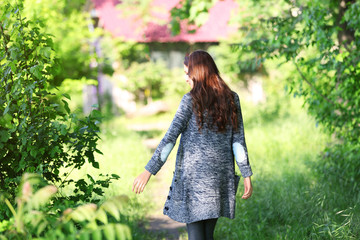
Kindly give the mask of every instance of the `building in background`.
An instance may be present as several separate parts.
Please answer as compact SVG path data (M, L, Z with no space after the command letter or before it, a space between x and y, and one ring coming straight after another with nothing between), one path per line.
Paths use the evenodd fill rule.
M171 33L171 10L182 2L179 0L149 0L139 1L139 5L122 5L121 1L117 0L92 0L93 6L92 12L95 17L96 27L100 27L110 32L113 37L119 38L125 41L134 41L140 43L146 43L149 48L151 61L161 60L166 63L169 69L178 67L182 68L185 54L197 49L202 49L206 50L212 45L218 45L220 40L226 39L238 31L238 27L230 25L230 20L235 11L239 9L238 5L232 0L220 0L215 2L212 7L208 9L207 20L199 27L188 24L187 20L180 20L179 24L180 28L179 34L173 36ZM97 91L97 96L94 96L94 86L90 86L89 89L84 89L84 102L88 112L91 106L86 99L93 99L107 94L112 98L110 102L115 104L119 108L123 109L127 114L131 114L138 110L134 101L134 97L123 89L117 88L99 72ZM119 77L127 78L124 75Z
M228 0L218 1L210 8L207 21L194 32L195 27L187 24L185 20L180 22L180 34L173 36L171 35L170 24L171 19L170 10L179 4L180 0L154 0L150 2L149 18L145 19L129 12L119 9L118 5L122 1L114 0L92 0L99 19L99 26L110 32L113 36L121 38L125 41L132 41L148 43L150 51L150 56L152 60L162 59L167 63L169 68L178 67L182 67L184 54L196 49L206 49L213 44L217 44L219 40L227 38L230 34L237 31L236 27L229 25L229 21L234 10L238 8L236 3L232 0Z

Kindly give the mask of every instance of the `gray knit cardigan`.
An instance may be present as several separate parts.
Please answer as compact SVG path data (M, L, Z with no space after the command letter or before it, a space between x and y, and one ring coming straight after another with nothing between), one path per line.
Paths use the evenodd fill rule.
M189 223L211 218L217 218L221 216L230 218L234 218L235 212L235 197L239 179L235 174L234 156L243 178L253 175L249 161L245 140L243 122L239 98L237 94L233 92L238 114L238 130L234 131L230 125L225 133L219 133L210 129L206 122L199 133L195 115L192 109L192 98L190 93L185 94L182 99L172 122L168 130L156 149L152 157L145 167L151 174L155 175L163 165L174 146L179 135L181 134L180 142L177 154L174 174L163 212L166 215L178 222Z

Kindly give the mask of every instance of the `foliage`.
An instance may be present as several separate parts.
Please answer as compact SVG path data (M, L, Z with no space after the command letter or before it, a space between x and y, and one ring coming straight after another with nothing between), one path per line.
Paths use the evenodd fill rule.
M67 197L63 200L71 200L75 202L82 201L88 202L89 201L97 202L100 200L96 200L92 199L93 197L93 193L94 193L98 196L103 196L104 194L103 188L109 188L109 184L111 183L111 180L118 180L119 176L115 174L111 174L111 176L109 176L109 174L104 175L102 174L98 175L101 177L105 177L104 179L94 180L94 179L91 175L87 174L86 175L87 179L89 180L88 182L83 179L79 179L75 184L75 188L74 192L76 195L68 197ZM69 182L74 182L71 180L69 180Z
M253 116L253 112L258 112L256 108L249 106L247 101L242 101L246 138L249 151L249 157L254 173L252 180L254 191L252 197L247 200L240 199L244 188L240 185L236 201L235 219L220 218L215 229L215 238L230 239L359 239L360 215L358 185L348 177L346 172L350 170L351 166L347 159L343 158L344 166L349 170L333 169L334 165L324 168L320 167L329 160L324 158L318 153L325 147L329 137L316 126L313 118L307 115L301 106L303 102L299 99L289 98L289 117L280 116L271 121L266 121L256 125L250 123L248 116ZM359 157L352 153L354 158ZM335 157L340 157L340 153Z
M181 30L180 21L185 19L188 26L188 32L193 32L196 30L190 26L194 25L198 27L205 23L208 19L208 13L209 9L213 6L216 1L212 0L181 0L171 11L172 20L171 21L171 30L173 35L179 34Z
M339 144L335 143L329 144L325 149L321 160L315 167L318 178L333 184L339 184L345 188L346 188L349 193L355 196L358 192L359 185L360 181L360 161L359 144L352 144L348 142L344 144Z
M117 4L116 8L120 10L121 14L124 16L134 16L138 19L141 19L141 23L144 27L145 26L150 22L156 21L160 21L157 19L153 16L152 12L157 10L159 9L154 9L152 5L152 0L144 0L140 1L134 0L123 0ZM150 11L148 10L152 8L153 11Z
M98 28L93 30L95 24L92 20L85 0L80 0L71 1L67 0L54 1L50 0L42 0L38 1L30 0L24 0L24 4L23 17L30 19L41 19L41 30L53 36L53 47L57 54L59 60L58 64L61 70L57 72L52 80L55 85L60 85L63 80L67 78L74 79L80 79L84 77L89 78L96 78L99 66L107 73L112 73L112 69L105 53L98 54L95 46L103 34L102 30Z
M74 182L68 176L74 168L78 169L86 162L90 162L95 169L100 167L94 156L94 152L101 153L97 146L99 127L101 115L95 108L91 114L83 119L79 119L76 115L70 112L66 98L70 100L70 96L64 93L61 102L54 102L55 91L51 81L56 73L58 60L55 53L52 39L47 33L43 32L39 21L32 21L25 19L22 15L23 4L19 0L19 4L12 4L8 2L1 3L2 14L1 19L1 32L0 39L2 43L1 52L1 66L0 111L2 115L0 122L0 130L1 134L0 143L0 181L1 189L6 191L13 197L20 177L25 172L33 172L41 174L46 180L54 183L59 183L61 187ZM102 191L84 192L83 199L87 200L94 194ZM82 191L83 182L74 183ZM62 177L59 172L61 168L67 169ZM118 176L111 176L109 180L118 178ZM95 185L102 185L102 182L95 182Z
M177 94L185 92L186 84L181 78L182 75L179 69L168 70L163 62L157 61L159 62L147 61L148 62L139 63L135 62L131 64L129 68L124 72L124 74L128 80L124 82L122 86L131 92L146 104L147 103L154 99L162 98L166 95Z
M324 125L329 132L335 134L337 138L355 143L359 141L360 134L359 121L360 101L359 86L359 61L360 57L358 49L360 44L359 24L358 17L360 13L360 1L293 1L285 0L274 3L267 1L257 1L249 0L238 4L252 10L244 12L243 17L238 17L234 21L239 23L241 27L237 39L242 39L232 43L238 45L232 56L237 55L231 66L238 64L240 69L244 67L241 63L253 63L253 69L261 67L265 59L272 59L277 58L283 61L292 63L295 70L288 80L288 90L298 96L303 96L310 113L316 117L317 121ZM241 59L245 56L248 61L236 60ZM187 8L183 7L184 11L189 15ZM234 70L239 73L239 69Z
M149 137L143 135L144 131L135 131L130 129L128 125L137 124L148 124L150 121L156 123L163 120L163 116L168 116L166 122L171 121L174 112L151 116L153 120L139 116L134 118L127 118L123 116L118 117L102 122L101 127L99 147L104 154L100 155L96 154L96 159L99 161L100 169L93 168L88 164L78 170L74 170L72 177L86 178L86 174L96 177L100 173L115 173L121 176L120 180L115 181L105 189L104 197L100 197L100 202L110 197L124 194L128 196L130 201L122 212L124 216L124 221L131 229L133 239L137 239L141 240L148 239L161 239L154 236L153 232L144 231L144 228L148 229L148 216L154 212L157 204L154 200L154 194L159 188L159 182L150 180L143 194L137 195L132 192L132 184L137 175L144 170L144 166L151 157L151 150L143 144L144 139ZM71 186L64 189L64 193L72 192ZM171 109L176 111L176 107ZM157 135L153 137L162 137ZM179 98L176 102L178 105ZM159 213L157 209L155 213Z
M360 1L333 1L325 2L321 1L284 1L289 5L278 15L272 15L264 16L258 23L244 25L244 29L255 34L244 37L244 42L241 46L244 50L256 52L262 59L269 58L281 58L295 65L296 72L288 82L289 91L304 97L310 113L332 133L345 141L358 142L360 134L358 125L359 121L359 107L360 101L358 83L359 76L358 65L359 54L357 50L360 45L360 36L357 31L360 22L355 20L360 13ZM258 17L255 10L253 17Z
M359 169L360 111L359 72L359 26L360 2L355 0L305 1L288 0L278 1L248 0L238 1L241 12L233 20L240 27L234 38L223 43L224 49L216 49L218 56L224 56L224 65L234 79L244 74L268 74L274 69L274 65L266 65L269 61L287 69L283 71L283 75L287 75L287 90L295 96L301 96L304 100L304 105L315 118L318 124L334 137L332 144L325 148L325 153L315 161L310 160L316 157L307 155L309 151L300 149L306 146L315 145L315 138L298 143L297 138L307 131L293 129L293 126L281 126L288 132L296 130L296 134L286 142L274 143L273 138L282 137L279 129L266 122L274 129L270 135L262 136L261 132L257 132L256 146L268 146L269 150L258 157L267 156L259 165L266 163L269 173L263 169L254 170L260 175L254 179L254 189L258 189L253 200L237 206L237 212L243 212L235 222L225 221L220 223L218 237L228 236L228 239L296 239L300 238L323 239L359 239L359 207L358 181L360 174ZM308 162L313 171L304 171L298 166L291 170L294 163L299 156L303 156L302 162ZM285 150L290 143L294 143L295 149ZM261 138L266 139L266 143L258 143ZM284 158L287 152L291 152L291 156ZM283 122L275 122L278 127ZM182 8L188 16L188 10Z
M49 205L50 200L57 191L56 187L52 185L43 186L37 190L32 189L44 181L39 175L25 173L22 179L22 182L16 202L16 208L11 204L7 198L3 199L7 205L11 210L13 217L0 239L28 239L35 237L42 239L110 239L132 239L130 228L121 221L121 211L128 200L126 196L116 196L107 200L99 206L92 204L87 204L81 205L73 209L67 209L60 215L52 208Z
M230 39L221 41L219 45L209 47L208 51L214 56L217 65L220 70L230 78L231 81L235 83L242 81L247 84L251 77L256 74L261 74L265 75L267 74L263 67L263 65L259 65L257 61L253 61L256 56L254 53L245 52L240 48L236 45Z
M149 48L147 44L140 43L128 41L125 42L118 39L113 39L111 40L112 44L109 43L105 45L108 46L114 45L113 46L111 50L116 54L113 58L116 62L116 60L120 61L122 69L128 69L131 65L133 62L141 63L149 61L150 57Z

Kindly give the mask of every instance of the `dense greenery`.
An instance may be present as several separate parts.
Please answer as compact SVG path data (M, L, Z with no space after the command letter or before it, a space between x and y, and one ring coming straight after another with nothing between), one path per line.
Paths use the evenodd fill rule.
M117 196L109 199L102 203L99 207L92 203L79 206L73 209L69 208L62 212L59 218L56 212L58 210L50 205L50 200L57 193L57 188L52 185L46 185L46 182L38 174L27 174L22 177L21 186L16 200L16 206L13 206L8 199L2 199L12 212L13 216L9 221L3 221L0 227L1 232L5 231L3 235L0 235L0 239L31 239L35 237L42 239L120 239L118 240L132 239L130 228L124 222L124 217L121 212L128 201L127 196Z
M75 182L68 178L73 168L78 169L86 162L91 163L93 167L100 168L94 157L94 152L101 153L97 146L99 127L101 115L95 108L85 119L79 119L76 114L71 113L66 98L70 99L69 95L64 94L60 101L56 101L54 88L52 81L58 70L57 66L58 62L52 39L48 34L42 31L41 22L39 18L35 21L28 20L22 16L23 5L21 1L11 4L6 2L1 4L3 11L1 17L1 67L0 71L1 85L0 111L2 115L0 122L1 142L0 159L0 183L2 192L5 188L11 199L15 197L15 190L23 173L28 172L39 173L48 181L61 187L73 183L77 194L69 198L75 201L79 200L88 201L92 198L93 194L102 195L103 192L100 187L107 187L111 179L118 179L117 174L102 180L95 181L88 176L90 184L83 179L79 179ZM67 169L60 175L60 169Z
M256 11L252 11L253 15L242 22L245 30L252 32L244 38L243 51L253 51L257 53L260 63L267 58L281 58L294 65L297 73L292 75L293 79L289 79L289 90L295 94L303 96L310 112L332 133L336 134L337 138L347 142L358 143L360 135L358 123L360 117L359 106L360 102L359 73L359 56L360 36L358 30L360 26L359 16L360 12L360 1L342 1L335 0L331 1L285 1L287 5L283 12L276 15L270 15L259 19ZM254 0L254 9L259 2ZM256 17L258 21L252 21Z
M145 216L157 203L151 203L152 191L158 188L157 181L152 181L142 196L131 195L131 183L151 156L151 152L139 143L145 138L162 137L164 133L158 130L133 132L125 128L127 124L171 121L174 112L146 118L128 119L124 117L103 121L102 114L97 109L83 119L73 111L75 106L81 106L82 83L97 85L97 71L110 74L114 84L125 88L145 103L153 99L164 98L175 110L180 97L188 87L182 79L182 69L166 70L163 63L150 61L150 51L147 45L114 39L104 30L93 28L96 24L91 18L89 2L84 0L38 1L1 1L0 26L0 173L1 201L0 232L8 238L19 239L34 237L51 238L129 238L129 230L133 239L156 239L160 237L140 231L140 225L147 225ZM247 0L239 2L240 12L231 20L242 27L234 37L209 48L225 78L234 88L246 86L254 80L262 82L267 100L256 105L247 101L245 90L241 94L249 152L254 172L254 195L249 201L237 200L236 220L220 219L216 229L216 237L227 239L358 239L360 234L359 187L360 176L359 127L359 35L359 1L286 1ZM216 1L183 0L173 10L172 30L175 35L179 30L179 20L187 19L190 24L201 25L207 19L208 11ZM317 125L331 134L331 141L316 128L313 121L302 112L300 99L293 100L282 92L285 81L287 91L295 96L301 96L308 111L315 117ZM145 0L137 10L147 20L150 1ZM174 160L176 151L172 152L169 162ZM60 94L55 87L62 83ZM165 174L171 182L171 171ZM39 173L41 177L24 172ZM123 193L128 197L115 197ZM119 180L110 185L112 179Z
M351 179L341 178L333 173L324 172L319 163L319 153L330 139L315 124L315 120L308 116L305 111L301 109L301 99L292 99L288 96L283 99L288 101L288 106L280 111L286 113L273 117L270 122L267 117L257 123L253 117L262 118L258 113L258 108L248 103L243 104L244 121L250 160L253 168L254 174L252 178L254 190L253 196L245 201L240 198L244 187L240 186L236 207L236 218L231 220L221 217L215 231L215 238L229 239L357 239L359 235L360 218L358 204L358 195L352 183L345 186L344 182ZM327 163L334 163L327 158ZM338 167L336 163L331 167Z
M66 0L55 1L47 0L36 1L30 0L25 0L22 15L32 20L38 19L42 19L41 31L45 32L53 36L53 47L57 54L56 55L59 60L58 65L61 71L56 72L52 80L54 84L58 86L65 79L77 79L88 78L96 79L98 70L101 66L102 72L111 73L112 71L107 53L97 54L96 44L104 33L99 29L94 29L95 21L91 17L89 13L90 9L90 4L83 0L76 0L72 1Z
M171 30L173 35L179 34L181 29L180 27L180 23L182 20L186 20L189 26L191 25L200 26L208 21L209 10L213 5L217 1L213 0L204 1L202 0L184 0L179 2L179 4L172 9L171 12L172 19L170 25L171 23ZM190 33L194 33L196 29L190 28L187 31Z
M263 62L267 59L280 58L284 64L288 62L293 64L295 71L288 80L288 88L290 92L303 97L310 113L333 134L340 140L355 143L359 142L360 136L359 122L360 118L360 94L359 81L360 77L359 64L360 54L358 50L360 45L360 22L358 17L360 13L360 2L352 0L306 1L294 1L286 0L273 2L257 0L250 0L246 1L239 1L239 7L243 8L233 20L241 27L237 37L231 40L233 46L228 63L227 72L240 74L242 72L251 70L258 71L263 67ZM191 5L192 1L182 1L182 5L173 8L173 19L179 18L178 12L181 12L181 18L194 18L196 7Z

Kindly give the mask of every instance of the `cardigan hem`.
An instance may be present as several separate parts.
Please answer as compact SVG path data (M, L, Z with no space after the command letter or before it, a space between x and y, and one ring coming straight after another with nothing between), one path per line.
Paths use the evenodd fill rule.
M223 214L217 215L215 215L211 216L211 215L204 217L195 218L188 220L182 220L175 217L173 217L169 215L164 212L163 214L167 216L173 220L181 223L186 223L186 224L195 222L209 219L224 217L231 219L234 219L235 217L236 216L231 216Z

